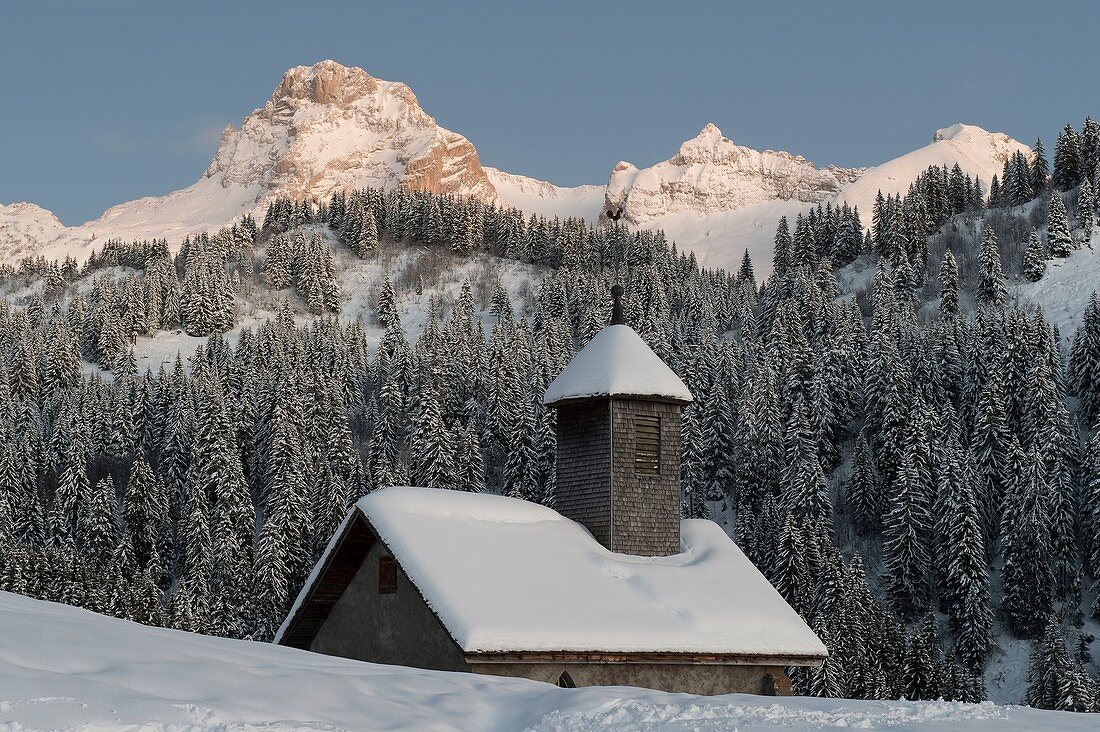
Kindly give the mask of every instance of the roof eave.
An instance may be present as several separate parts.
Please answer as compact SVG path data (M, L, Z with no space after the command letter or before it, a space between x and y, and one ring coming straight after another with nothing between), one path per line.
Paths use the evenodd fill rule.
M668 651L481 651L475 652L467 651L465 655L467 663L504 663L525 664L566 662L583 663L596 663L706 665L798 666L818 666L827 659L828 653L699 653Z
M619 393L613 394L604 393L587 395L563 397L542 403L547 407L557 407L563 404L610 399L650 401L684 406L693 402L693 398L682 398L663 395L652 395Z

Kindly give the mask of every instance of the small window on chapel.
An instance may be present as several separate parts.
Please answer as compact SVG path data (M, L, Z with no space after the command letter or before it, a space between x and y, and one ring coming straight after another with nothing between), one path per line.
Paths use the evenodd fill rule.
M397 564L392 556L385 555L379 557L378 578L378 590L379 594L391 594L396 592L397 588Z
M661 430L660 417L655 415L635 415L635 450L634 469L636 474L645 475L660 475L660 434Z

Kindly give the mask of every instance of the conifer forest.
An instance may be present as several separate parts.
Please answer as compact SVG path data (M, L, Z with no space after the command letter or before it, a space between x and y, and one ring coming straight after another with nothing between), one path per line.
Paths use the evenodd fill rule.
M542 405L543 390L610 318L612 284L624 286L625 319L696 395L683 422L682 515L716 520L830 648L827 662L791 672L800 694L845 698L983 700L993 659L1014 643L1028 653L1027 705L1076 711L1100 710L1100 687L1088 649L1100 612L1100 303L1094 294L1075 332L1060 332L1044 313L1013 295L1018 282L1041 282L1053 264L1088 246L1100 211L1100 125L1090 119L1058 136L1049 163L1041 141L1031 157L1016 152L990 182L944 167L929 167L900 196L879 196L870 212L827 204L776 222L773 269L760 282L747 251L738 271L705 268L657 231L534 216L474 199L399 189L346 190L323 200L276 199L262 218L188 238L174 255L165 240L105 241L86 261L28 258L0 274L0 589L152 624L229 637L270 640L346 512L363 494L392 484L499 493L553 507L555 499L555 414ZM138 341L194 342L201 343L147 369L134 354ZM349 283L345 273L373 261L379 276ZM349 307L353 287L366 307Z

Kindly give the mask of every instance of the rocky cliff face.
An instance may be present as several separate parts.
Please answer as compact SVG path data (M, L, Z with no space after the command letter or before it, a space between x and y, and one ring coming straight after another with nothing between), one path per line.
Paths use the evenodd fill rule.
M441 127L420 106L411 89L404 84L376 79L361 69L324 60L312 66L299 66L286 72L267 103L249 115L238 129L230 125L223 131L217 151L202 177L189 187L160 196L152 196L113 206L97 219L76 227L64 227L51 213L30 204L0 205L0 260L13 261L32 253L58 259L68 254L84 258L89 248L112 236L125 239L166 238L175 247L188 234L221 228L248 213L259 215L275 196L324 199L337 189L407 186L412 189L472 196L488 201L500 201L472 144L462 136Z
M662 216L684 212L711 213L729 211L765 201L792 200L813 203L835 195L845 185L859 178L864 169L846 169L833 166L820 170L803 158L786 152L758 151L738 145L725 137L715 125L708 123L696 137L683 143L675 156L642 171L628 162L620 162L611 172L606 191L606 208L623 208L625 219L634 224L642 224Z
M222 186L258 187L259 196L326 197L335 189L368 186L392 187L401 183L413 189L475 196L489 201L496 195L472 144L460 135L440 127L420 106L411 89L404 84L376 79L359 68L346 67L330 60L309 67L301 66L288 70L266 105L250 114L238 131L227 127L205 177L218 178Z

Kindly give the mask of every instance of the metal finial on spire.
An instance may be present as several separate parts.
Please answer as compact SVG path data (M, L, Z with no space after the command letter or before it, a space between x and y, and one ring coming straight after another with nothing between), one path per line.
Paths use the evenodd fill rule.
M613 310L610 325L625 325L625 320L623 314L621 299L624 291L620 285L617 284L611 287L611 293L613 300Z

